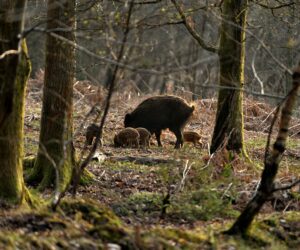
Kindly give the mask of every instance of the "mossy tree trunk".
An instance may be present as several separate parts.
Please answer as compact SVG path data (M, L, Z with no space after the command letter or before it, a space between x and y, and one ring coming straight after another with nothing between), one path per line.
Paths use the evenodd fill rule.
M220 85L225 88L219 90L217 111L215 124L212 141L210 149L211 153L215 152L222 144L227 136L228 138L227 149L239 152L244 152L243 143L243 113L242 106L244 78L245 44L246 13L247 11L247 0L224 0L222 7L222 17L221 36L219 49L220 77Z
M1 169L0 174L0 200L5 203L12 204L23 204L26 191L23 178L23 169L22 165L23 155L23 137L25 87L30 73L30 63L28 59L27 52L26 41L17 36L21 34L23 27L24 12L26 5L26 0L7 0L0 2L0 56L2 57L0 60L0 165Z
M41 190L52 185L57 177L58 190L64 190L71 180L74 166L74 149L72 141L73 125L73 119L72 115L73 109L73 87L75 60L75 52L74 47L64 41L64 39L75 42L74 30L75 28L75 0L60 1L52 0L48 0L47 25L48 32L46 40L46 56L45 77L43 93L43 102L38 155L32 171L26 180L30 183L38 183Z

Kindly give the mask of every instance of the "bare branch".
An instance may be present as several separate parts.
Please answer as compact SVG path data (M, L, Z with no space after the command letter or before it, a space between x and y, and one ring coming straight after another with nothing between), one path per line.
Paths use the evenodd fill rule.
M274 6L270 6L259 2L257 1L255 1L253 2L261 7L272 10L279 9L292 6L296 4L295 2L285 3Z
M261 94L264 94L264 84L258 75L255 67L255 61L257 53L260 50L261 46L261 45L260 42L254 53L253 58L251 63L251 67L255 78L258 82L260 84L261 90Z
M15 55L20 53L20 50L8 50L6 51L0 55L0 60L4 59L6 56L11 55Z
M142 25L149 28L147 29L152 29L154 28L166 26L173 25L184 24L184 22L182 21L178 21L176 22L169 22L154 24L149 23L145 23Z
M133 3L136 5L141 5L152 4L156 4L162 2L162 0L150 0L148 1L138 1ZM119 2L124 4L127 2L124 0L125 1L120 0L116 0L114 1Z
M274 192L286 190L290 189L299 184L300 184L300 179L297 180L292 183L291 184L282 186L277 188L273 188L272 192Z
M279 66L290 75L292 75L292 71L281 62L280 61L280 60L275 57L273 53L272 53L268 47L261 39L248 29L244 29L244 30L247 34L251 36L260 43L262 47ZM239 25L238 25L231 21L227 20L223 20L223 18L215 14L214 15L215 17L220 20L226 22L231 25L237 27L241 29L243 29L244 28ZM173 1L175 0L171 0Z
M161 71L153 69L147 69L139 68L111 59L101 56L98 55L94 53L86 48L67 39L55 33L49 31L43 28L35 28L36 31L41 32L47 33L54 37L63 41L72 46L76 49L86 54L104 62L112 64L118 66L119 68L123 68L134 72L138 72L148 74L163 75L171 73L177 72L195 67L202 63L204 63L212 60L213 58L214 57L209 57L202 59L197 60L196 62L188 65L185 65L175 69L170 69L163 71Z
M202 38L189 23L185 14L183 10L180 6L176 1L177 0L171 0L171 1L174 5L180 15L182 19L183 23L188 31L199 44L200 46L206 50L214 53L218 53L218 48L214 46L208 45L206 43Z

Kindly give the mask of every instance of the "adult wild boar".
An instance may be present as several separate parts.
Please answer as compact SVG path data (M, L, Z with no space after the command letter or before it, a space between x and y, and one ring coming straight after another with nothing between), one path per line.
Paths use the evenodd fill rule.
M159 146L162 146L160 139L161 131L167 128L174 133L177 139L176 141L175 148L180 148L183 144L183 138L182 131L188 120L192 115L194 110L194 106L190 106L185 100L179 97L166 95L164 96L154 96L147 99L140 103L133 112L126 114L124 121L124 127L135 127L133 128L141 127L146 128L152 135L154 132Z

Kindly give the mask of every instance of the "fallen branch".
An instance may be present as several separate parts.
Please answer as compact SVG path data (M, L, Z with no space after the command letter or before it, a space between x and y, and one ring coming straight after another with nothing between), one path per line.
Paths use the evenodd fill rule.
M299 184L300 184L300 179L297 180L288 185L280 186L282 187L273 188L272 192L274 192L286 190L290 189Z
M153 165L162 164L167 164L174 163L177 161L172 159L157 158L145 157L127 156L121 156L119 157L113 156L111 157L106 158L106 160L122 162L133 162L137 164L149 165L149 166Z

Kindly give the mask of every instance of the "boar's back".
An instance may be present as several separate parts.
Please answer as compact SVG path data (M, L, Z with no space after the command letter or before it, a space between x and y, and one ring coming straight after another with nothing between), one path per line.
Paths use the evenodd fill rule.
M131 113L126 115L124 123L125 127L131 126L132 127L143 127L147 129L152 133L158 130L177 127L178 128L184 126L187 121L192 114L194 110L194 106L189 106L182 98L174 96L154 96L156 97L151 97L145 100L137 106L137 108Z

